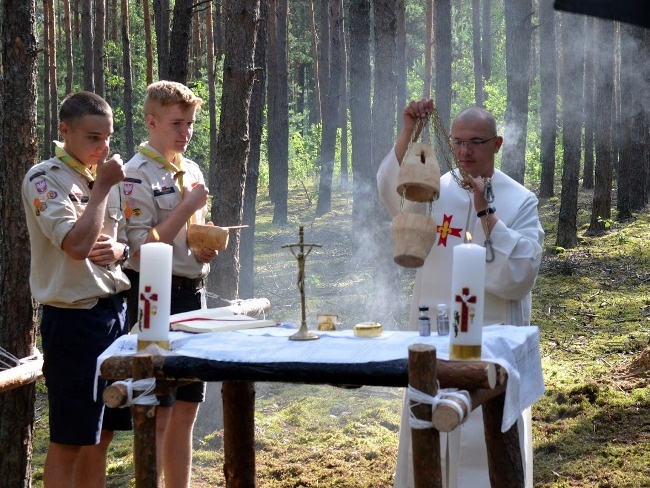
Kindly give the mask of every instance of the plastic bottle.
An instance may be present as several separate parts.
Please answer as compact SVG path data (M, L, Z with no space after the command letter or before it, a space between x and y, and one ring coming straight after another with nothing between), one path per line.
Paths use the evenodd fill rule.
M420 336L430 336L431 331L430 320L428 313L430 308L427 306L419 306L419 316L418 320L419 326L419 332Z
M449 319L447 311L447 304L439 304L437 307L437 313L436 322L438 335L440 336L449 335Z

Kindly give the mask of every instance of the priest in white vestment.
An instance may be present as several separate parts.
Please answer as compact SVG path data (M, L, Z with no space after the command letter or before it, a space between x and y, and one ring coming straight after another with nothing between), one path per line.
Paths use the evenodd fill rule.
M479 107L469 107L458 114L452 123L450 135L452 148L469 185L468 190L458 185L464 176L455 168L456 179L449 171L440 178L440 197L433 205L433 215L437 230L436 239L422 267L417 270L410 312L409 329L417 330L418 306L425 305L434 310L437 305L450 303L453 247L464 242L466 230L471 233L473 243L486 246L486 270L484 324L530 325L531 293L540 266L544 234L537 211L538 200L533 193L494 167L495 156L502 146L503 138L497 134L497 122L488 111ZM448 435L441 433L443 485L449 488L477 488L490 487L481 407L473 411L465 423ZM393 217L400 213L401 198L396 190L399 168L411 140L415 123L433 112L433 103L431 98L410 102L403 111L403 128L393 149L383 160L377 175L380 198ZM395 488L410 488L414 487L408 409L405 401L400 432ZM530 413L529 408L524 411L517 424L519 430L527 487L532 487L532 447ZM427 213L429 204L404 201L404 211Z

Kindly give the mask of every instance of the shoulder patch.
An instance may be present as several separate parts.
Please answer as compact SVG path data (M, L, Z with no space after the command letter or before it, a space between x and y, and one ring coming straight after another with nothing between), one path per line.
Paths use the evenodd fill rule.
M125 178L124 178L123 182L127 182L141 184L142 182L142 180L140 179L128 177L127 177Z
M29 177L29 180L30 182L34 180L35 178L46 175L46 172L44 171L40 171L33 174Z
M175 188L173 187L164 187L166 188L154 189L153 192L153 196L155 197L173 193L175 193Z

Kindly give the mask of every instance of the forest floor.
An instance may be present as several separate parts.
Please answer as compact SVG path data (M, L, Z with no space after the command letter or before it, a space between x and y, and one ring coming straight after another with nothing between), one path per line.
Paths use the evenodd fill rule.
M535 487L650 487L650 215L646 212L626 222L613 222L609 231L601 237L589 237L585 232L591 206L591 193L580 191L579 247L567 251L554 246L560 200L552 198L540 202L540 213L546 234L544 259L534 292L532 324L540 327L540 342L546 393L533 407ZM332 487L355 488L392 488L403 389L364 387L353 390L320 385L256 384L256 446L258 487L265 488ZM289 226L279 227L272 225L272 206L265 194L259 197L256 236L256 296L270 298L272 319L300 324L299 296L295 284L297 268L295 258L281 245L296 242L298 225L305 225L305 241L323 244L306 261L306 285L308 321L313 329L317 312L339 313L342 329L369 318L368 297L373 288L371 267L351 261L351 192L342 189L334 192L332 213L314 219L315 198L298 189L291 196ZM200 425L195 431L193 488L223 486L223 429L212 430ZM132 434L120 432L111 446L107 487L133 487ZM42 470L47 443L47 407L41 383L34 460L34 487L42 487ZM406 309L414 276L411 271L401 273L391 328L406 322Z

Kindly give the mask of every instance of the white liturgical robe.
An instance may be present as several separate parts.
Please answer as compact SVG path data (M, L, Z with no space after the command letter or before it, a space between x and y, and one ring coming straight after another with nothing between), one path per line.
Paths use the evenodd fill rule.
M531 293L540 266L544 234L539 220L537 208L538 200L534 194L499 170L495 170L492 179L494 200L490 205L495 208L499 220L490 233L494 257L493 261L486 263L484 324L530 325ZM485 241L485 231L474 207L473 194L460 187L449 171L440 178L440 198L433 203L433 216L437 231L436 239L422 267L417 270L410 311L409 330L417 330L418 306L425 305L435 311L436 305L450 303L453 247L464 242L465 231L469 231L475 244L482 245ZM490 487L481 409L477 408L461 427L448 435L441 434L441 451L443 459L443 483L447 488ZM398 215L400 211L427 214L430 204L405 201L401 208L401 197L396 191L399 168L394 148L384 159L378 171L377 180L380 198L392 216ZM405 403L402 418L395 488L413 488L413 483L410 432L408 410ZM532 449L530 409L525 409L518 423L526 474L526 486L532 487Z

